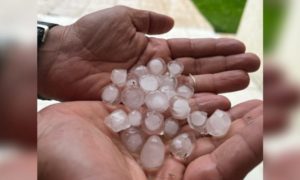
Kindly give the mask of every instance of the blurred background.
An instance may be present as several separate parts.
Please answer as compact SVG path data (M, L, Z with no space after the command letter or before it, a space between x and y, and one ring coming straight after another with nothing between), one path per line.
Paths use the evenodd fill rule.
M37 129L36 124L36 81L37 77L36 64L36 11L35 0L29 0L25 2L21 0L10 0L8 1L0 0L1 7L0 8L0 180L32 180L36 179L37 169L36 136Z
M299 56L300 48L300 25L299 21L300 13L299 9L300 5L300 0L264 0L264 44L265 68L269 71L265 71L264 88L265 89L264 96L265 102L264 107L265 111L264 114L265 126L264 131L266 135L264 141L265 179L270 180L276 179L281 180L296 180L300 178L300 140L300 113L299 100L300 90L299 86L300 82L300 60ZM272 125L269 133L270 121ZM274 108L277 111L274 113Z
M111 7L118 5L123 5L135 8L153 11L171 16L175 21L175 26L171 31L165 34L154 37L169 38L177 38L181 37L192 38L205 38L210 37L214 38L225 37L235 38L243 41L246 45L248 52L253 52L263 59L263 2L260 0L183 0L38 0L38 19L43 21L57 23L63 25L67 25L73 23L79 18L94 11ZM252 99L262 99L263 92L263 67L261 66L260 70L251 74L251 81L249 87L242 91L223 94L230 99L233 105ZM246 180L257 180L262 179L262 164L247 176ZM57 102L53 101L38 100L38 110Z

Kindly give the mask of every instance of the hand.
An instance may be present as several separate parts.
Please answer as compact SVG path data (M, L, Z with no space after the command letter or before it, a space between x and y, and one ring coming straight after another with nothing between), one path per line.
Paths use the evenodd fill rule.
M104 125L103 120L115 107L108 106L100 102L72 102L68 103L62 103L51 106L38 113L38 126L39 178L46 180L60 179L61 180L79 180L84 179L91 180L102 179L117 180L122 179L127 180L146 180L146 174L121 143L117 134L113 133ZM219 140L215 140L212 138L206 138L198 139L196 148L189 161L184 175L185 166L177 161L168 158L156 176L156 179L166 178L183 179L197 179L201 178L218 180L219 179L240 179L256 165L261 161L262 155L262 104L258 101L252 101L235 106L229 112L234 120L232 128L227 136ZM224 97L217 95L204 93L199 95L191 100L192 108L199 108L204 109L209 112L213 112L216 108L228 109L230 105ZM197 106L194 102L201 102L202 106ZM218 173L217 169L223 171ZM193 170L197 167L197 171Z
M200 82L201 86L195 88L197 92L211 92L218 93L239 90L245 88L249 82L249 78L246 72L254 71L258 69L260 63L258 57L252 54L245 53L245 47L241 42L230 39L167 39L149 38L144 34L159 34L164 33L170 30L175 22L169 17L151 12L133 9L126 7L118 6L112 8L96 12L83 17L73 24L65 27L58 26L51 29L46 42L39 50L38 87L40 96L61 100L94 100L99 99L101 90L110 80L110 73L112 69L119 68L129 69L137 64L146 64L152 57L161 57L168 61L174 59L178 59L184 63L185 67L184 74L188 75L190 73L196 76L196 81ZM222 88L226 85L226 89Z
M263 105L262 101L256 100L252 100L237 105L233 107L228 111L233 120L231 128L227 135L220 139L215 139L211 137L199 138L196 142L196 148L186 162L180 162L170 157L165 162L165 163L157 175L158 179L172 179L197 180L201 179L210 180L241 180L257 165L262 161L263 157Z

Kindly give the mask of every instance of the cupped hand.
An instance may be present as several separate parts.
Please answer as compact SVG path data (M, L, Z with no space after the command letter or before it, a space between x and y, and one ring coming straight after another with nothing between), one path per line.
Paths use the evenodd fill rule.
M228 111L233 121L230 130L226 136L218 139L209 137L200 138L196 140L196 146L190 157L184 162L176 160L172 157L167 158L161 169L157 175L157 179L172 179L197 180L201 179L210 180L241 180L256 166L262 161L263 157L263 103L259 100L252 100L237 105L233 107Z
M52 180L56 179L65 180L79 180L83 179L90 180L102 179L117 180L122 179L127 180L146 180L147 176L142 168L121 143L117 134L113 133L104 125L103 120L115 107L106 105L101 102L82 101L78 102L61 103L51 106L39 112L38 117L38 126L39 178L46 180ZM196 147L189 159L185 162L180 162L174 159L168 155L165 162L154 177L156 179L212 179L216 180L221 179L226 179L237 180L241 179L256 165L262 160L262 103L259 101L250 101L236 106L228 111L234 120L232 127L227 136L221 139L216 139L208 137L198 139L196 143ZM191 101L192 108L204 109L208 112L212 112L218 108L225 110L230 108L230 104L226 98L222 96L206 93L196 95ZM199 102L199 106L194 102Z
M185 64L184 75L193 74L196 80L200 85L194 89L198 92L209 92L218 93L239 90L245 88L249 82L249 78L247 72L251 72L257 70L260 63L258 57L249 53L245 53L245 47L241 42L231 39L162 39L145 36L147 34L160 34L169 31L173 26L174 22L170 17L152 12L133 9L121 6L117 6L109 9L101 10L83 17L73 24L69 26L57 26L51 29L48 35L46 42L39 50L38 75L39 95L47 98L51 98L64 101L71 100L91 100L100 99L101 89L110 82L110 72L116 68L123 68L128 70L135 65L140 64L145 64L151 59L155 57L161 57L166 61L177 59Z

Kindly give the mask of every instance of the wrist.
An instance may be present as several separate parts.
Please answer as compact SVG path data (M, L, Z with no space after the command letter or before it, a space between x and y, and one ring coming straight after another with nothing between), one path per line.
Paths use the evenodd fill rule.
M40 48L38 48L38 94L43 97L46 98L54 98L49 91L50 91L52 85L51 84L51 79L50 73L53 66L57 60L60 53L61 46L65 29L65 27L61 26L55 26L49 30L47 34L46 41L42 44Z

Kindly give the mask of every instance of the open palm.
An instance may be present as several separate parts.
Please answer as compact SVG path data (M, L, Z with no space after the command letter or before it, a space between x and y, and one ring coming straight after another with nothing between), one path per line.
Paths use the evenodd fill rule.
M152 57L161 57L168 61L175 59L182 61L185 66L184 75L193 74L201 85L196 88L196 92L213 92L217 93L238 90L242 89L248 85L249 79L247 73L258 69L259 65L259 59L254 55L249 53L245 53L245 48L243 44L237 40L227 39L163 39L147 37L145 34L158 34L167 32L173 27L174 21L169 17L151 12L133 9L126 7L119 6L108 9L99 11L85 16L70 26L55 26L50 32L46 42L39 50L39 94L45 97L61 100L92 100L99 99L102 87L109 83L111 69L120 68L129 69L135 65L140 64L146 64ZM224 84L232 84L225 89L223 88ZM213 85L211 81L215 82Z
M117 134L113 133L104 125L103 120L115 107L106 105L100 102L89 102L78 102L62 103L51 106L38 113L38 126L39 178L46 180L52 180L56 179L65 180L79 180L83 179L88 180L105 179L114 180L125 179L147 180L146 175L138 163L129 153L121 143ZM259 101L250 101L236 106L228 111L234 120L232 127L228 135L222 139L216 140L208 137L198 139L196 143L196 147L190 158L185 162L180 162L169 156L158 172L154 175L155 179L199 179L214 180L223 179L240 180L256 165L262 160L262 103ZM225 98L220 96L205 93L199 95L191 100L204 102L206 110L211 113L215 108L228 109L228 104L224 106ZM194 104L191 103L192 108L200 108ZM217 101L209 101L206 99L214 99Z

